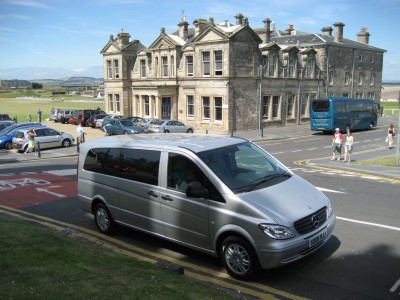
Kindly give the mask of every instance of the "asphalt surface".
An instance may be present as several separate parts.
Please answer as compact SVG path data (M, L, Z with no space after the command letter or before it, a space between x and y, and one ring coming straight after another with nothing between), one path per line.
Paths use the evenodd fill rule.
M309 124L303 124L299 125L291 125L284 127L265 128L262 132L259 130L237 131L232 134L235 136L239 136L254 142L262 141L275 140L308 136L320 133L315 133L310 130ZM330 160L330 157L326 157L311 159L304 161L305 165L345 170L349 171L369 174L377 176L400 179L400 167L391 167L371 165L361 165L353 163L348 164ZM14 150L0 150L0 164L20 162L35 160L69 156L76 156L79 150L76 144L68 148L58 148L41 151L39 156L32 153L25 155ZM357 162L396 154L396 148L390 149L383 144L381 147L362 152L353 151L353 158L357 157ZM43 124L55 129L69 133L75 136L76 125L54 123L51 121L44 121ZM388 116L379 118L379 127L386 127L392 123L397 129L398 123L398 116ZM85 128L87 142L88 141L104 137L104 133L98 129ZM397 134L393 143L396 145L397 141Z

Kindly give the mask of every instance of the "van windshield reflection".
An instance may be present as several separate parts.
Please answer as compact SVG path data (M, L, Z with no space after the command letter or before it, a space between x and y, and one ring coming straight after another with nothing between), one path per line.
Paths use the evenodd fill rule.
M207 165L233 192L237 193L246 192L262 188L266 186L276 184L293 176L287 171L285 167L264 151L250 142L243 142L245 143L211 150L199 153L199 156Z

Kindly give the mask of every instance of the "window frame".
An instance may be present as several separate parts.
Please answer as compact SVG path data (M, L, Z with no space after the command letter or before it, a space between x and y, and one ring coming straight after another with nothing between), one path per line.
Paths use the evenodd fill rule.
M203 96L202 99L202 120L209 121L210 121L211 116L210 97L208 96ZM206 105L206 101L208 102Z
M187 95L186 98L187 116L189 118L194 118L195 114L195 106L194 95Z
M217 76L223 76L223 51L221 50L215 50L214 53L214 75ZM217 57L220 56L220 58ZM221 55L218 55L219 54Z
M222 122L223 120L223 98L218 96L216 97L214 97L214 121L217 122ZM220 103L217 104L217 100L219 102L220 100ZM219 114L220 116L220 117L218 116Z
M186 64L187 70L186 68L187 76L189 77L193 77L194 75L194 59L193 55L187 55L186 58Z
M207 77L211 76L211 56L210 51L203 51L202 54L202 68L203 66L202 72L203 76L207 76ZM206 59L206 56L208 56L208 60L204 60Z

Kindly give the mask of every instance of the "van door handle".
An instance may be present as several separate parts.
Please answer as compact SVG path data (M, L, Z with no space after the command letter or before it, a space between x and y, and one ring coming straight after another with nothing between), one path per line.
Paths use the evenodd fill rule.
M160 197L164 200L171 201L173 201L173 198L168 195L167 195Z
M150 196L154 197L158 197L158 194L153 191L149 191L147 194Z

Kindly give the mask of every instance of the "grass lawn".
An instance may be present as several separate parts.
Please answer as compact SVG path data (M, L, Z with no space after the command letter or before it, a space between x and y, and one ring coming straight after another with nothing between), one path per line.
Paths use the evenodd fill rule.
M0 219L0 299L146 299L238 299L224 292L188 278L184 276L126 256L112 253L96 248L84 243L26 223Z
M374 159L361 161L357 162L354 162L354 164L363 165L377 165L384 166L395 167L396 165L396 160L395 156L391 156L387 157L379 158Z
M17 117L18 122L26 122L29 114L31 115L33 121L38 121L37 112L39 108L42 110L42 120L49 118L51 109L56 108L64 109L68 108L75 109L90 109L99 107L104 111L104 100L95 98L86 97L71 95L61 95L53 96L51 92L55 87L49 87L43 90L9 91L0 91L0 113L7 113L12 118ZM17 99L21 97L34 97L31 99ZM97 101L103 101L100 103Z

